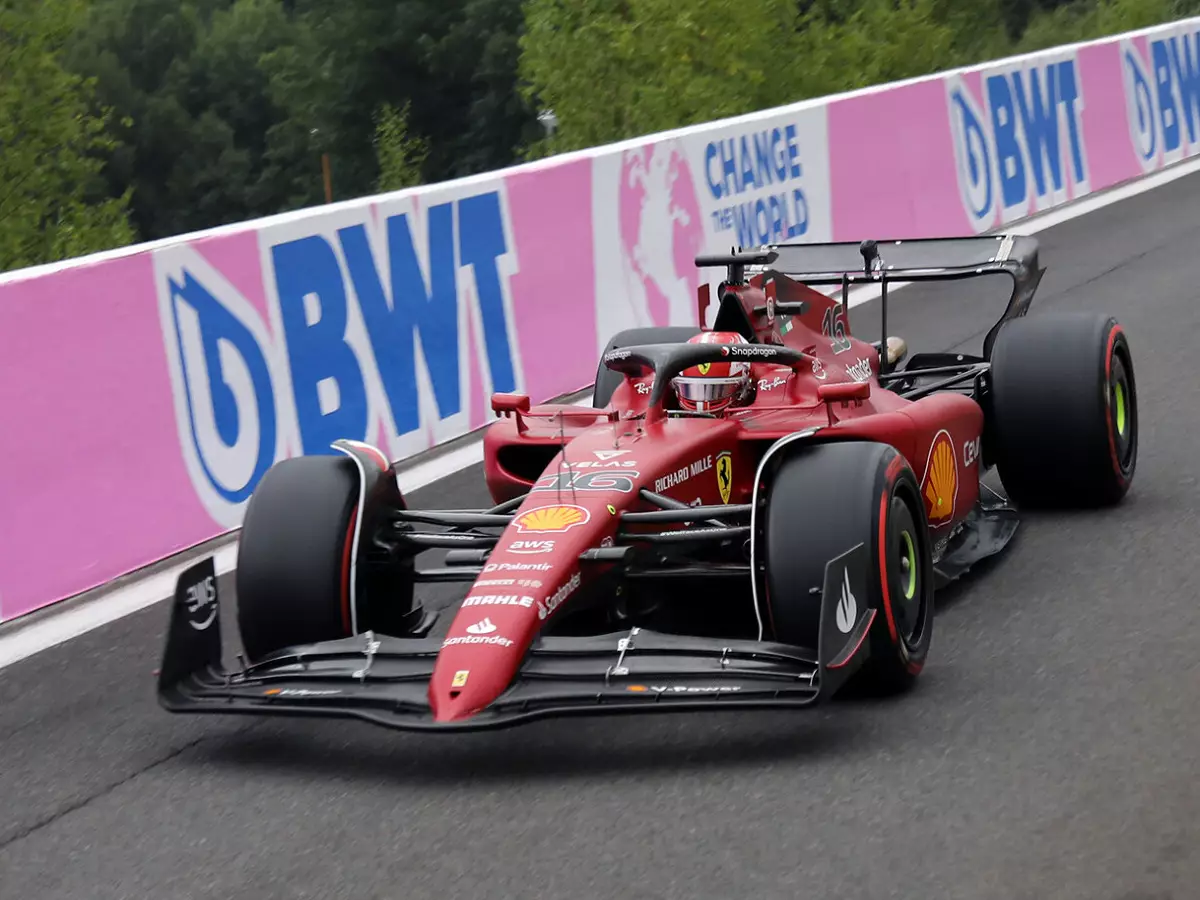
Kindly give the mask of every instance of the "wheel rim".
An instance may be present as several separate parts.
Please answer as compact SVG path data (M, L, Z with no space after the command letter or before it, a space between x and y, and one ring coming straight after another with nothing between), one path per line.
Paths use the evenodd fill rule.
M908 530L903 530L900 535L901 549L901 562L902 571L908 571L908 577L905 586L904 596L907 601L911 601L915 596L917 576L916 553L913 538Z
M1136 427L1136 414L1129 376L1123 360L1120 355L1114 354L1111 362L1109 384L1109 400L1113 432L1113 443L1117 462L1123 472L1128 470L1134 449L1134 434Z
M888 532L887 569L894 618L899 638L911 647L919 642L925 619L924 572L919 560L920 541L916 522L908 505L900 495L892 498Z

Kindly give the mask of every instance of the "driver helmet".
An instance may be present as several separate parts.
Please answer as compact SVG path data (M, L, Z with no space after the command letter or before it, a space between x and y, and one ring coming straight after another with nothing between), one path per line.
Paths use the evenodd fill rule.
M751 382L751 368L748 362L732 361L705 363L684 370L671 381L681 409L699 412L714 412L722 410L741 400L748 394ZM688 344L747 344L746 339L738 332L705 332L690 338Z

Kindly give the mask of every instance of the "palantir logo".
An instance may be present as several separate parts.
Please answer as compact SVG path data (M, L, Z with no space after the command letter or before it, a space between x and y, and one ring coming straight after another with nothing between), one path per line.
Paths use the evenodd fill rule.
M241 522L242 508L257 482L281 453L283 436L278 427L278 412L269 358L271 344L258 312L202 256L184 244L154 253L161 324L174 397L177 426L185 463L202 504L222 527L234 527Z
M1130 138L1143 172L1150 172L1200 152L1200 32L1193 23L1158 32L1154 39L1143 38L1127 39L1119 43Z
M980 233L1090 192L1086 150L1082 126L1083 100L1075 57L1072 53L1065 58L987 70L980 77L983 96L975 96L966 76L952 75L945 79L958 182L963 206L975 231Z

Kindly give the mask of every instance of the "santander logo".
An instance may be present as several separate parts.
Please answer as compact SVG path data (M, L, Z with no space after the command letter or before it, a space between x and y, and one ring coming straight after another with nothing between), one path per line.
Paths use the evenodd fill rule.
M498 628L491 622L490 618L485 618L474 625L468 626L466 630L471 634L480 635L489 634L495 632Z

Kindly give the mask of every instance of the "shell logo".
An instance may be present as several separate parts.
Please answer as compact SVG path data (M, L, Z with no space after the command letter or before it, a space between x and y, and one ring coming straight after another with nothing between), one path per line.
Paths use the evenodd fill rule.
M523 512L513 520L518 530L523 533L561 533L589 521L591 515L587 509L576 505L554 505L540 507Z
M926 503L927 514L930 521L935 522L949 519L954 513L957 490L957 462L952 440L948 432L944 430L937 433L932 444L923 481L923 493Z

